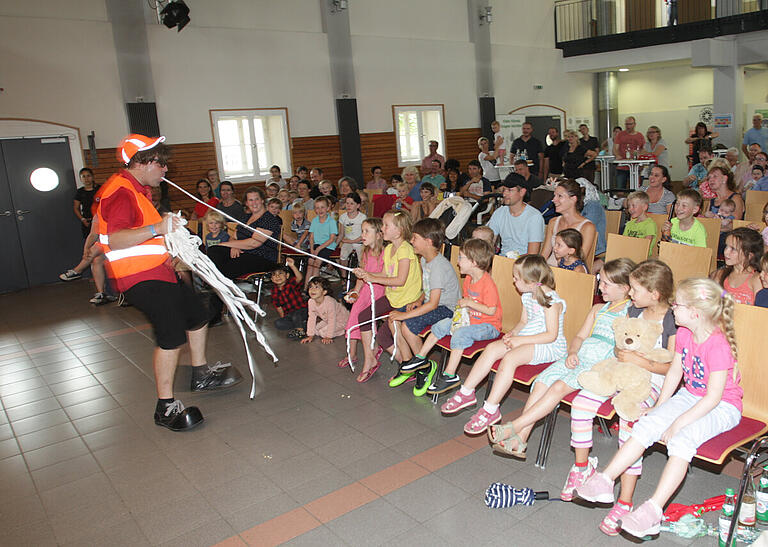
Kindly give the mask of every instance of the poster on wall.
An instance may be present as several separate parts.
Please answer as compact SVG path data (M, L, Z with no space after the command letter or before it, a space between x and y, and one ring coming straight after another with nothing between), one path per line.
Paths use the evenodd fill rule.
M688 127L686 128L689 133L692 132L697 123L704 122L709 130L713 130L713 106L710 104L704 104L702 105L693 105L688 107L688 114L687 121Z
M727 114L714 114L713 117L714 125L713 123L715 129L722 129L731 128L733 125L733 115L729 113Z
M573 117L568 117L567 128L578 132L578 129L582 124L587 126L591 132L593 131L592 118L591 116L575 116Z
M508 152L511 144L514 140L521 136L522 132L522 125L525 121L525 115L519 114L497 114L496 120L500 123L500 131L505 140Z
M768 127L768 103L750 103L752 104L747 104L744 113L745 118L744 121L744 131L752 127L752 119L755 114L760 114L764 117L762 123L764 127Z

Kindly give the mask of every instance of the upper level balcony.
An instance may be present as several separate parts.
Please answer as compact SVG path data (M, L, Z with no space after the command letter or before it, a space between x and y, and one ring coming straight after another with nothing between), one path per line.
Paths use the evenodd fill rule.
M556 47L562 50L564 57L606 52L709 38L768 29L768 0L555 0L555 37Z

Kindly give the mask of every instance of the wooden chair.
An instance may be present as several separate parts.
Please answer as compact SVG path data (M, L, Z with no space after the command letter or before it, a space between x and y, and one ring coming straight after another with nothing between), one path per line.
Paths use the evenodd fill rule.
M712 256L710 266L710 271L714 271L716 269L720 230L720 220L716 218L709 218L701 216L696 218L704 225L707 235L707 247L712 250Z
M661 235L663 231L663 228L665 221L666 223L669 217L665 214L652 213L648 213L648 217L654 220L657 226L657 233L658 237L657 242L660 241ZM658 245L652 250L652 256L657 257L659 252Z
M642 262L648 258L651 240L644 238L637 238L609 233L607 239L605 262L624 257L629 258L636 263Z
M754 190L747 190L745 200L745 208L751 205L757 204L761 209L768 201L768 192L764 191Z
M745 218L746 220L762 222L763 220L763 210L766 202L753 202L746 205L745 212ZM768 192L759 192L761 193L768 194Z
M667 264L673 272L676 287L682 281L691 277L707 277L709 274L711 261L712 251L709 247L697 247L679 244L671 242L661 242L659 248L659 259Z
M623 212L620 210L606 210L606 234L619 234L620 225Z
M589 250L587 252L584 261L587 267L587 272L592 272L594 260L595 260L595 254L598 237L597 233L596 233Z
M765 228L765 224L761 221L744 220L740 220L736 219L738 220L733 220L733 227L734 229L742 227L748 227L751 225L756 225L760 228L759 232L760 231Z
M283 226L285 226L290 227L290 226L293 221L293 215L292 217L293 212L289 209L287 210L281 210L280 212L280 216L283 222Z
M187 223L187 227L191 232L195 234L199 234L198 230L199 228L199 221L195 219L196 220L188 220Z

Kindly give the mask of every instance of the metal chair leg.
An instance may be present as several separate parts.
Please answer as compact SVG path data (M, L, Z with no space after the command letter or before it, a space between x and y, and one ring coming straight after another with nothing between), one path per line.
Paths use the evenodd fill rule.
M747 485L747 479L751 480L752 468L760 452L764 451L768 445L768 436L764 436L755 442L746 459L743 468L739 489L726 543L726 545L731 545L736 533L736 528L740 510Z
M598 416L598 423L605 437L609 438L613 437L611 431L607 422L604 418Z
M544 448L544 452L542 460L540 463L540 468L545 470L548 456L551 446L552 439L554 434L555 423L557 418L557 408L551 415L551 423L548 429L548 434Z
M487 385L484 400L487 400L491 392L496 373L492 371L490 371L490 372L487 379Z
M551 432L554 428L556 416L560 405L560 402L544 420L542 435L539 445L535 466L543 469L545 467L548 450L548 444L551 440Z
M258 306L260 305L261 291L262 293L263 278L260 274L257 278L257 294L256 305Z
M442 349L442 358L439 363L434 377L440 377L445 369L448 361L449 355L449 351ZM439 394L431 394L431 400L433 404L437 404L439 398Z

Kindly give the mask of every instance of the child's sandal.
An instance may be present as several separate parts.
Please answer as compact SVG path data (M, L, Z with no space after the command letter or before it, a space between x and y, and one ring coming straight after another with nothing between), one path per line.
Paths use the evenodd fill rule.
M354 368L357 364L357 360L354 360L354 359L350 361L348 357L344 357L337 365L338 368L345 368L351 364L352 368L354 369Z

